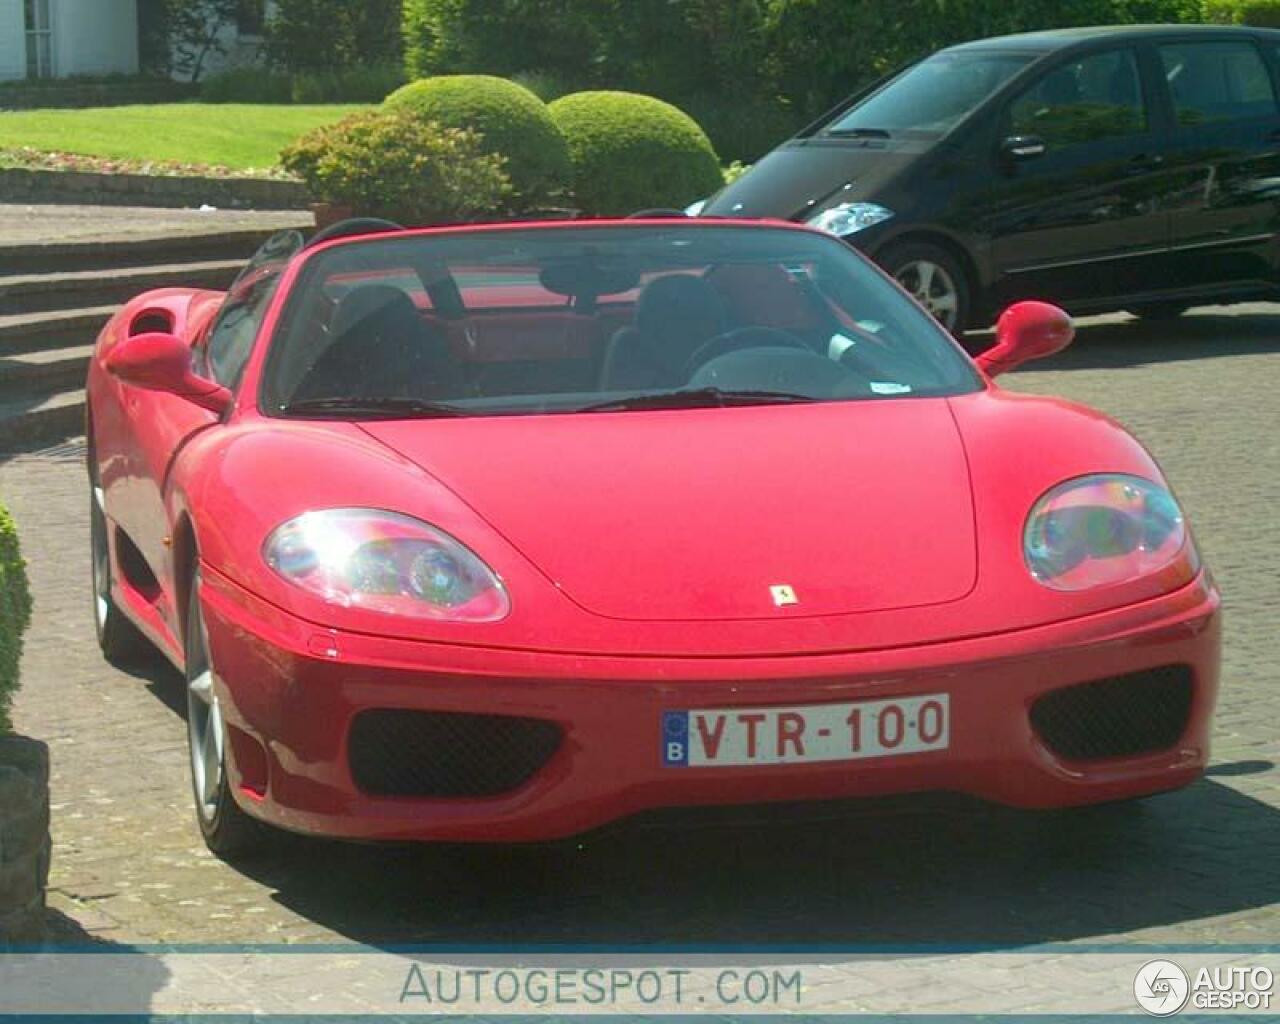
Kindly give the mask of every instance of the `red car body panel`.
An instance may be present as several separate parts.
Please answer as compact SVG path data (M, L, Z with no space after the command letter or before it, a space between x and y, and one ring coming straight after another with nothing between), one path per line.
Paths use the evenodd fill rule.
M139 296L103 330L88 378L91 450L106 497L114 560L130 544L150 573L116 573L115 601L180 666L186 582L198 559L210 645L232 738L227 769L248 812L291 829L362 838L535 839L567 835L646 808L949 789L1021 806L1067 805L1139 795L1187 784L1204 768L1219 667L1218 595L1191 547L1165 570L1128 583L1068 594L1036 583L1022 559L1023 526L1035 500L1066 479L1107 471L1164 481L1152 456L1114 421L1066 401L1011 395L992 385L963 396L784 406L355 423L271 419L255 407L266 344L305 255L286 271L231 409L221 418L181 397L128 386L104 372L103 359L121 339L166 317L171 331L199 345L220 294L172 289ZM266 565L261 547L273 528L307 510L354 505L405 512L460 538L501 577L513 598L511 615L496 623L447 623L334 606L288 583ZM669 709L823 703L947 691L951 695L951 749L864 762L671 771L659 761L659 715ZM352 717L369 707L511 715L556 721L565 736L551 762L513 793L480 799L388 799L364 795L352 781L346 744ZM1172 750L1133 758L1072 764L1052 754L1031 729L1027 710L1038 697L1063 686L1176 663L1192 668L1196 690L1185 734ZM802 602L779 609L769 599L769 584L792 585Z

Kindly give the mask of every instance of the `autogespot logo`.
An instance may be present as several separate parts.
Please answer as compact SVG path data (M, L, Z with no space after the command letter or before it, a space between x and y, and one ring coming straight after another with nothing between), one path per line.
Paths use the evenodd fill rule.
M1134 980L1134 995L1139 1006L1149 1014L1160 1017L1173 1015L1183 1008L1187 1001L1190 990L1190 982L1187 974L1180 966L1170 960L1153 960L1142 966Z

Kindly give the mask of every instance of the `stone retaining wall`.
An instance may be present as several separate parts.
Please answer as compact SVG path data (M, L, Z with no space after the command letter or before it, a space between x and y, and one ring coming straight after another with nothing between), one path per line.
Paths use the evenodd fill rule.
M38 943L44 936L45 902L51 851L49 828L49 762L47 745L18 736L0 736L0 945Z
M223 209L305 209L309 201L305 187L298 182L263 179L183 177L17 169L0 169L0 203L62 203L179 208L196 208L207 205Z

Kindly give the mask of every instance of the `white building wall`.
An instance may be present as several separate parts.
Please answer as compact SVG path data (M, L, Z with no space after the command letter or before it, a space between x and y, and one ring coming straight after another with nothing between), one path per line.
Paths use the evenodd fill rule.
M59 78L73 75L132 74L138 72L138 25L136 0L50 0L55 73Z
M25 26L24 19L23 0L0 0L0 80L22 78L26 76Z

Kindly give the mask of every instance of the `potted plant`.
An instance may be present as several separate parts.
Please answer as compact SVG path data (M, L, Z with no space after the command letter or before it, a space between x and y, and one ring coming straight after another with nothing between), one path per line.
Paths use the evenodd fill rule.
M5 508L0 504L0 944L37 942L43 935L46 891L50 859L49 814L49 758L46 744L13 734L9 711L17 686L22 637L30 618L31 597L14 523Z

